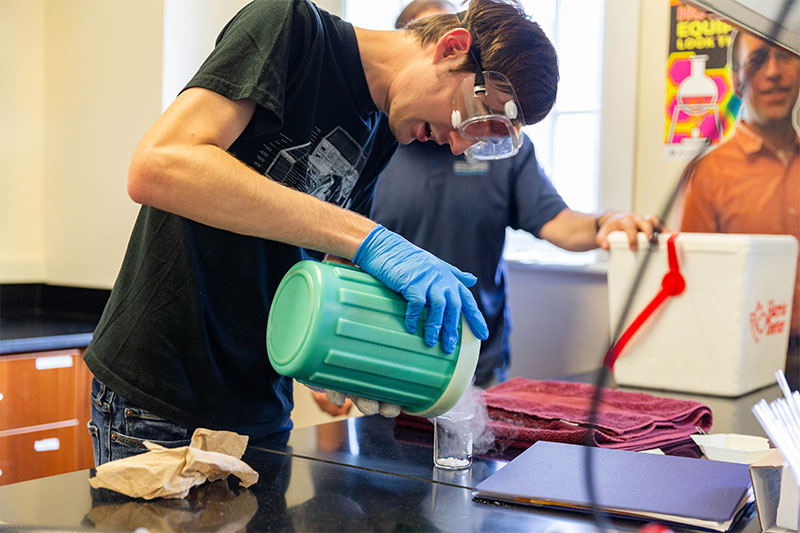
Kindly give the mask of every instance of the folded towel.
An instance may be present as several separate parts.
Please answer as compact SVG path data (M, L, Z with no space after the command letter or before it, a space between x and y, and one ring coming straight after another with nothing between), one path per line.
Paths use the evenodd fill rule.
M585 444L589 411L595 386L582 383L533 380L514 378L487 390L483 394L489 417L486 427L494 436L500 447L526 448L538 440L580 444ZM698 402L657 397L649 394L605 389L596 418L592 441L595 446L636 451L660 447L675 447L689 440L698 426L707 431L711 428L712 414L708 407ZM399 425L422 428L432 428L427 421L403 415L396 420Z

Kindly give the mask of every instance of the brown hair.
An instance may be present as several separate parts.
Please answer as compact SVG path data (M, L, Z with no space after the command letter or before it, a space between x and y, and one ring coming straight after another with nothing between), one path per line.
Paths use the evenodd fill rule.
M449 14L433 15L413 21L406 27L421 40L423 45L437 40L448 31L460 27L470 29L480 52L480 60L484 70L496 71L505 75L512 84L521 105L526 124L535 124L547 115L555 102L559 77L557 56L553 46L539 25L528 17L515 1L471 0L463 21L459 23L458 16ZM477 66L469 55L459 70L475 72Z
M406 5L404 9L399 14L395 22L395 28L399 29L403 28L411 22L419 17L423 13L429 10L438 10L454 14L457 10L454 4L448 0L414 0Z

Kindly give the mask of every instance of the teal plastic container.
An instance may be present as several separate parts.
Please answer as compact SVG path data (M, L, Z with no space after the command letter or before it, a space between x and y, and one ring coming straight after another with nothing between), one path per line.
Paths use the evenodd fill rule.
M452 355L445 353L439 344L431 348L423 340L424 312L415 334L408 333L404 323L407 301L372 276L355 267L331 262L301 261L289 270L278 287L269 314L266 341L270 362L277 372L306 384L400 405L409 414L426 417L435 417L448 411L454 406L471 382L477 363L480 344L462 318L459 330L459 341Z

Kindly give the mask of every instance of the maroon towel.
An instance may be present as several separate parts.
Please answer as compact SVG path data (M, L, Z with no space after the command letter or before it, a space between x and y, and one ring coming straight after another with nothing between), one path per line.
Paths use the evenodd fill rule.
M526 448L538 440L583 444L586 438L586 427L594 386L582 383L530 380L522 378L515 378L484 391L489 418L486 429L492 432L501 446ZM593 441L596 446L637 451L657 447L673 446L688 440L698 426L708 432L712 422L712 413L708 407L698 402L663 398L647 394L605 389L595 423L598 430L593 433ZM397 420L398 425L430 429L431 425L426 420L402 415Z

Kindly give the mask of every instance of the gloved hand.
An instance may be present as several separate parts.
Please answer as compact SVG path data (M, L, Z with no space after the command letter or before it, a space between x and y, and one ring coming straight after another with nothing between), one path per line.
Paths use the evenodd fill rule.
M379 414L385 417L390 418L398 416L402 410L400 405L385 402L381 402L374 400L333 390L325 390L326 397L333 403L339 406L343 405L348 397L364 415L368 415Z
M353 402L347 398L342 405L338 406L333 403L329 400L324 392L320 392L313 390L310 391L312 400L315 402L320 410L328 414L332 417L349 414L353 406Z
M424 332L424 340L427 345L434 346L438 340L441 329L442 347L446 353L453 353L458 337L457 327L462 310L473 333L481 340L488 338L488 328L468 287L476 284L477 278L471 274L465 273L378 224L369 234L356 251L353 263L378 279L391 289L401 294L408 302L405 324L408 331L415 334L422 309L428 304L428 314Z
M309 385L305 386L313 391L325 393L328 400L338 406L342 406L349 398L364 415L372 415L378 413L385 417L390 418L398 416L402 410L400 405L384 402L380 402L370 399L337 391Z

